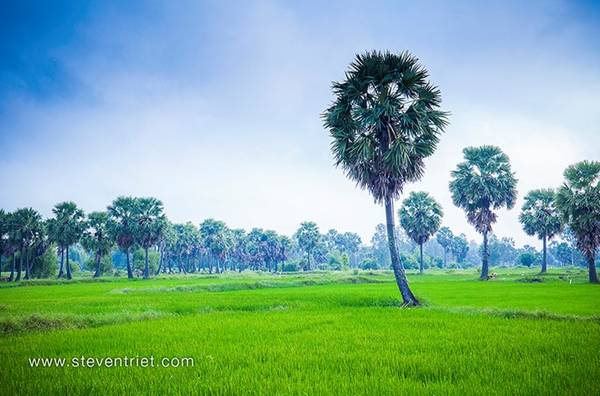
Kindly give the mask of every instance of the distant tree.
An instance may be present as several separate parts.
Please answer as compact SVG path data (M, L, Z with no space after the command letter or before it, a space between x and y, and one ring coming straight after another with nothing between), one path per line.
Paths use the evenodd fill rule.
M112 238L126 257L127 274L129 279L134 278L130 261L130 249L135 243L135 233L136 227L135 220L136 200L132 197L126 197L122 196L115 199L107 209L109 216L108 228Z
M210 258L216 262L216 266L217 272L223 272L225 269L225 263L227 259L227 255L231 247L232 243L228 228L224 222L211 219L205 219L200 225L200 235L202 244L209 254Z
M482 263L481 280L488 280L488 235L492 230L492 224L496 222L497 216L493 211L505 207L509 210L514 206L517 194L516 187L517 181L514 174L511 170L509 159L497 146L482 146L480 147L468 147L463 150L465 161L458 164L456 170L451 172L452 179L449 185L453 201L455 205L466 211L468 222L475 226L476 230L483 235Z
M2 257L6 256L8 258L9 254L7 254L9 250L9 243L10 221L10 214L5 212L3 209L0 209L0 278L2 274Z
M589 278L590 283L598 283L595 261L596 252L600 244L600 162L592 161L583 161L568 167L564 172L565 182L559 189L556 196L556 206L564 221L569 226L576 238L578 248L583 254L588 262Z
M67 279L72 279L71 268L69 264L69 247L79 242L85 228L85 215L82 209L78 208L73 201L58 203L53 210L56 227L57 242L62 245L66 256L66 275Z
M103 259L108 256L111 250L113 243L108 231L109 223L109 217L107 212L102 212L96 211L88 214L86 226L87 226L81 241L84 248L94 254L94 278L99 277L102 271L101 264Z
M505 237L499 238L495 235L492 235L489 240L488 245L489 262L493 265L513 265L518 255L514 240L511 238ZM481 246L481 255L483 255L483 246Z
M544 242L542 252L543 255L541 273L547 272L547 241L561 232L562 226L561 220L554 203L555 197L555 192L551 189L539 189L530 191L526 196L519 219L523 226L524 231L529 235L535 235Z
M518 259L519 264L524 266L531 267L535 262L537 258L536 254L530 251L523 251L523 252L519 254Z
M436 234L436 240L442 247L444 251L444 268L447 264L447 254L451 249L451 245L453 241L454 236L450 228L446 227L441 227Z
M143 275L144 279L149 279L150 273L148 262L148 249L157 244L164 230L166 222L166 218L163 212L163 205L161 201L155 198L149 197L137 198L134 210L134 234L136 242L144 251L145 263Z
M469 249L469 244L466 238L465 234L461 234L458 236L454 236L451 241L450 246L450 250L455 258L458 264L462 264L465 260L467 256Z
M427 192L411 192L408 198L405 199L402 206L399 211L400 224L410 238L419 245L419 251L420 255L419 268L420 273L423 273L423 244L429 240L430 238L439 228L443 214L441 206Z
M337 165L344 169L348 177L356 181L359 186L370 191L377 203L383 203L386 211L387 234L391 260L397 284L405 305L420 305L410 289L400 257L395 239L395 228L393 200L398 198L406 183L419 180L425 171L424 159L435 151L439 138L447 124L447 114L439 110L441 95L439 89L428 81L428 72L418 63L418 59L407 52L396 54L376 51L357 56L346 74L345 81L333 84L333 90L336 97L333 103L324 113L324 123L333 139L332 149Z
M22 269L26 269L26 278L29 278L29 271L30 265L28 261L27 261L30 256L30 249L34 246L36 239L41 231L42 225L42 217L38 212L31 208L25 208L14 211L12 218L13 224L18 241L19 259L16 278L14 280L19 281L21 278Z
M321 236L317 224L313 222L302 222L294 237L296 240L300 249L303 251L306 256L306 261L307 259L305 270L311 270L312 268L311 260L315 255L315 253L318 248L321 241Z
M171 244L173 239L175 238L175 234L173 228L173 224L166 219L164 223L164 228L157 242L157 246L159 253L159 261L157 270L156 275L160 274L161 270L163 269L163 265L168 248L169 244Z

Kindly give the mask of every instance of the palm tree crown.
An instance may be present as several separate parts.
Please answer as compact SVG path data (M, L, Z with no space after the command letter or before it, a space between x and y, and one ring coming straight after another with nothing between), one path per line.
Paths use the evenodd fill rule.
M324 113L324 123L333 138L332 149L337 165L342 167L350 178L371 192L376 202L382 202L386 198L397 198L405 183L420 179L424 171L424 159L434 152L441 133L447 124L447 113L440 111L441 95L439 89L428 81L428 72L418 63L418 59L407 52L398 55L376 51L357 56L346 75L345 81L332 84L336 100Z
M435 199L425 192L413 192L403 201L403 205L399 211L400 223L408 236L416 243L420 245L425 243L439 229L443 212L441 207Z
M514 206L517 194L516 187L517 180L511 168L508 156L499 148L495 146L483 146L479 147L468 147L463 150L465 161L458 164L456 170L451 172L452 179L449 186L454 204L465 210L469 222L481 233L491 232L493 224L496 220L496 214L492 211L504 207L510 209Z

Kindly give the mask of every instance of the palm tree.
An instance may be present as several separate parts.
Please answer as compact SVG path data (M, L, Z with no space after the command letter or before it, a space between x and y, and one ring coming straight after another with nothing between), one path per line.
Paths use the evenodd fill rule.
M594 161L583 161L568 167L564 172L565 182L557 191L555 204L564 221L569 227L575 236L578 249L582 252L588 262L589 278L590 283L599 283L595 265L595 256L600 243L600 162Z
M144 279L149 279L149 273L148 249L156 244L164 230L166 222L166 219L163 213L163 205L161 201L155 198L149 197L147 198L138 198L134 209L135 229L134 234L137 242L144 250L145 258Z
M209 218L202 222L199 227L200 238L203 248L205 248L209 256L209 271L212 272L212 261L215 261L217 272L224 272L225 268L225 263L227 255L232 243L231 238L229 238L229 230L226 224L222 221L220 221Z
M440 226L443 214L441 206L427 192L411 192L408 198L405 199L402 206L398 212L401 226L412 240L419 245L420 255L420 264L419 271L423 274L423 244L428 241L431 236L436 233Z
M396 54L376 51L357 56L347 72L345 81L332 84L336 97L333 103L324 113L324 123L332 138L332 149L336 164L344 170L347 176L372 194L376 203L383 203L385 207L389 250L396 281L405 305L419 305L418 301L410 289L403 266L400 260L394 233L395 227L393 201L398 198L406 183L419 180L425 171L424 159L434 153L441 133L447 125L447 113L440 111L441 95L440 90L429 82L427 70L418 63L418 59L407 52Z
M109 216L109 220L108 227L111 237L116 243L121 251L126 255L126 260L128 279L133 279L133 274L130 261L130 248L135 244L135 218L134 218L136 202L135 198L122 196L115 199L111 205L107 209Z
M436 236L436 240L440 246L442 246L444 253L444 268L447 264L447 252L451 249L451 245L454 239L454 236L450 228L446 227L441 227L437 232Z
M67 279L72 279L71 268L69 262L69 247L79 242L85 228L85 215L82 209L78 208L76 204L71 201L58 203L53 209L54 219L51 219L48 226L52 238L62 249L66 258L66 273ZM61 270L63 258L61 253ZM59 277L63 275L59 272Z
M519 219L523 226L523 230L529 235L537 235L543 242L543 255L541 273L547 272L547 240L551 239L562 231L562 225L561 220L554 203L555 197L555 192L551 189L538 189L530 191L526 196Z
M112 240L109 235L108 228L109 217L108 213L95 211L88 214L87 222L87 226L82 239L82 244L86 250L93 252L95 259L95 272L93 276L95 278L100 276L101 272L100 266L102 258L109 254L113 244Z
M10 213L6 213L3 209L0 209L0 279L2 272L2 257L6 256L8 258L9 236L10 225L9 223L10 217Z
M41 215L35 210L31 208L17 209L13 214L12 219L18 244L19 254L19 259L15 281L19 281L21 278L21 273L25 265L26 277L29 278L29 265L26 261L30 249L34 244L36 237L36 235L41 227L42 219Z
M449 185L453 201L456 206L462 208L467 213L467 219L483 237L483 245L481 279L488 280L488 235L492 230L492 224L496 222L497 216L494 211L503 207L510 209L514 206L517 194L516 187L517 180L511 169L508 156L495 146L482 146L480 147L468 147L463 150L465 161L458 164L456 170L451 172L452 179Z

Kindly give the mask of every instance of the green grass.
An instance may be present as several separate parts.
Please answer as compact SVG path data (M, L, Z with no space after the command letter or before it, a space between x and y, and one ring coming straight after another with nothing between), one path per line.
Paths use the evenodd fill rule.
M426 305L416 309L402 308L391 273L321 273L286 275L254 274L210 276L167 277L148 281L119 279L94 282L81 279L69 284L53 281L31 282L22 286L0 285L0 369L3 394L145 393L154 394L518 394L596 394L600 386L600 286L586 284L584 271L555 271L541 278L530 270L504 270L492 281L481 283L471 271L440 271L430 275L410 275L410 283ZM40 368L30 368L29 357L81 357L129 356L194 357L195 367L177 368Z

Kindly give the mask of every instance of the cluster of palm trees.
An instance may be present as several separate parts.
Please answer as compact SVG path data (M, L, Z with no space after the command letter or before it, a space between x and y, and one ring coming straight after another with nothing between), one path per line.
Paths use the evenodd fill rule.
M348 177L372 194L376 203L383 203L385 207L387 232L391 261L397 284L405 305L416 306L419 302L410 289L398 251L394 229L395 225L393 204L408 182L418 181L424 175L424 160L435 152L440 136L448 125L448 113L441 110L441 91L428 80L428 72L412 54L373 51L357 55L346 73L344 81L333 83L334 102L323 113L324 124L332 139L331 146L336 165L342 168ZM527 233L537 235L545 242L556 234L564 224L568 225L576 236L578 247L588 260L590 282L597 282L594 260L600 241L600 163L584 161L568 167L564 174L565 182L556 193L550 190L537 190L529 193L522 211L521 220ZM480 146L463 149L464 159L451 174L450 189L454 204L465 211L468 220L483 237L481 279L488 279L488 236L497 218L497 210L501 208L511 209L515 204L517 196L515 175L511 170L508 156L497 146ZM441 222L442 208L424 191L408 196L399 212L402 226L410 237L421 247L437 230Z
M108 259L113 260L112 253L118 249L125 258L128 278L135 278L131 257L141 249L144 256L143 279L162 272L171 273L215 272L253 270L274 272L283 270L283 263L293 256L303 270L311 270L326 261L347 262L358 250L362 242L357 234L348 232L340 233L333 229L322 235L315 222L303 222L291 238L271 230L254 228L247 232L243 229L229 227L222 221L207 219L197 226L192 223L171 223L164 214L162 202L156 198L118 197L103 211L95 211L87 214L73 202L63 202L54 206L52 218L44 220L38 212L31 208L19 209L9 214L0 209L0 256L6 257L10 263L9 281L19 281L24 271L24 279L33 278L32 272L48 252L58 255L60 263L58 271L58 278L72 279L72 265L69 253L73 246L82 247L93 259L94 277L99 277L106 268L102 265ZM155 252L156 266L150 268L149 251Z

